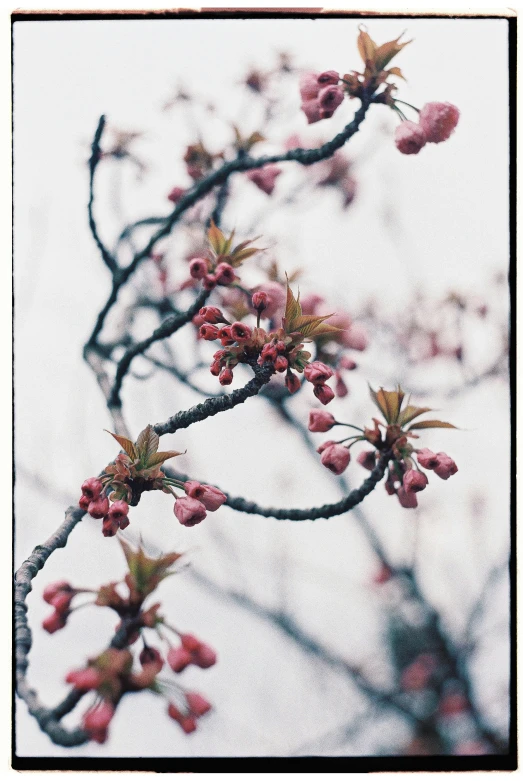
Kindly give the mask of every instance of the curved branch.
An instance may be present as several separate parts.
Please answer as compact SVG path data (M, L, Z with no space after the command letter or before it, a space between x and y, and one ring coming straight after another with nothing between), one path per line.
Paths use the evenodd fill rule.
M259 390L268 382L275 371L271 364L260 367L254 364L253 369L256 375L242 388L234 390L231 394L206 399L206 401L196 405L188 410L181 411L164 422L154 425L155 432L160 436L169 433L175 433L178 429L187 428L194 423L204 420L226 410L233 408L247 399L258 394Z
M91 147L92 153L89 162L89 195L88 210L89 226L93 237L105 263L113 275L119 268L115 259L104 245L99 235L93 214L94 192L94 175L101 156L100 143L101 138L105 125L105 116L101 115Z
M126 352L118 364L114 382L110 397L108 402L110 407L121 407L120 391L122 386L123 380L129 369L132 361L135 357L143 353L154 343L172 335L190 321L196 315L207 299L211 291L202 290L193 303L186 311L180 314L170 316L147 338L136 344Z

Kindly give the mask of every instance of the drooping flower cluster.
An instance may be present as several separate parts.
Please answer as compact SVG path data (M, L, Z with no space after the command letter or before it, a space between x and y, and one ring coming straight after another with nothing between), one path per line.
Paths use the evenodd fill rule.
M396 391L386 391L382 388L377 392L370 389L371 397L382 413L386 422L373 418L374 428L362 428L337 421L330 413L320 410L311 410L309 416L309 430L313 432L327 432L336 425L347 426L360 432L338 441L328 440L318 447L317 452L321 454L321 463L336 475L342 474L350 462L350 449L356 442L367 441L375 449L361 452L357 459L359 464L369 470L373 470L381 453L389 453L388 472L385 487L389 495L397 495L400 504L408 509L417 507L417 493L425 489L429 481L420 466L433 471L444 480L459 471L453 459L443 452L435 454L427 448L416 449L409 440L419 438L413 431L432 428L456 428L452 424L437 420L413 421L431 409L426 407L418 407L408 404L403 408L404 393L399 386Z
M449 103L433 102L425 105L419 113L419 124L408 120L402 121L395 131L395 145L402 154L416 154L428 143L440 143L448 139L458 124L460 113L457 107Z
M340 78L338 71L331 70L320 73L312 72L305 72L300 79L300 92L302 100L301 108L307 117L308 125L323 119L330 118L343 101L344 97L344 90L339 86Z
M82 726L92 740L102 744L107 740L109 725L123 696L128 693L149 690L168 699L168 715L179 723L183 731L188 734L196 729L196 720L211 709L210 703L199 693L187 690L172 678L160 677L165 657L172 671L179 673L191 663L205 670L217 662L215 649L190 634L183 633L171 626L159 612L160 602L145 609L144 602L164 579L173 573L172 565L183 555L175 552L155 557L147 556L141 544L136 549L120 538L120 542L127 560L128 571L123 581L110 583L99 588L93 605L112 608L120 618L112 644L101 653L87 660L86 667L69 671L65 680L81 693L95 692L95 699L82 717ZM44 599L51 604L63 619L59 626L44 620L44 627L49 633L65 626L65 620L71 611L69 607L72 597L89 589L75 589L64 581L48 585L44 592ZM147 643L144 634L155 631L158 639L167 649L163 651ZM164 631L169 631L181 640L181 648L175 648L165 636ZM131 647L141 638L144 646L135 659Z
M129 525L129 505L137 506L143 491L160 490L175 497L174 513L183 526L193 526L205 519L207 511L216 511L226 500L226 495L217 488L194 481L182 481L167 476L160 466L169 459L181 454L177 451L158 452L159 438L152 426L148 425L140 434L134 443L128 438L112 434L125 452L118 455L114 461L105 468L99 478L90 478L82 484L82 495L78 504L94 518L103 519L102 530L105 537L112 537ZM178 497L174 488L185 490L187 496L182 498Z
M214 354L210 370L222 385L229 385L233 379L233 369L240 363L257 364L261 366L271 365L275 372L286 373L286 386L292 394L300 388L300 381L297 375L293 374L292 369L304 374L306 380L314 386L314 393L323 405L329 403L334 396L334 392L326 383L335 373L329 366L319 361L310 362L311 353L303 349L304 342L327 334L338 333L339 329L324 322L331 316L304 315L298 298L294 296L288 284L285 312L280 329L268 332L260 326L260 319L267 313L269 296L263 291L255 292L252 298L252 305L258 315L257 326L253 328L240 321L230 323L219 308L210 306L204 307L198 312L204 322L199 332L201 338L209 341L220 340L222 348Z

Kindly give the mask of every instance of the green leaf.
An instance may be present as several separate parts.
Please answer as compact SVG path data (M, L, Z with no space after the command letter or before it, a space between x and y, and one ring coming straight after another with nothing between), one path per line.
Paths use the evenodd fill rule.
M163 463L167 460L174 457L181 455L183 453L176 451L166 451L164 452L157 452L152 455L149 459L147 463L147 467L152 467Z
M131 459L136 460L138 456L134 443L129 439L115 434L107 430L104 431L111 434Z
M207 233L207 236L212 248L217 255L222 254L226 241L225 237L222 231L217 227L211 218L211 223Z
M378 47L375 52L375 65L377 70L379 71L383 70L386 66L401 50L403 48L411 42L411 40L400 44L399 41L404 33L403 33L396 39L386 43Z
M135 445L136 451L141 463L145 466L149 466L149 459L157 452L159 444L159 438L150 423L139 435Z
M410 426L409 430L419 429L438 428L444 428L457 429L457 427L450 423L437 420L428 420L415 423Z
M424 407L417 407L413 405L408 405L403 411L398 421L399 425L403 426L422 414L429 411L432 411L432 408Z

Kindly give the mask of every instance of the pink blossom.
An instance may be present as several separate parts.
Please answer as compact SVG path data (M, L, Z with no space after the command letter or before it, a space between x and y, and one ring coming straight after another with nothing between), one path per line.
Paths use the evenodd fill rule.
M264 316L269 319L275 318L277 315L281 315L285 306L286 300L286 290L278 282L269 281L257 286L256 292L265 292L268 296L267 306L264 311Z
M186 698L187 704L190 710L195 716L200 717L202 716L210 710L212 706L202 695L196 692L186 692Z
M155 648L151 646L144 647L139 656L139 660L142 666L153 665L158 669L158 673L162 669L164 662L162 657L159 651Z
M453 132L458 123L460 115L459 109L455 105L448 103L436 102L432 102L425 105L421 110L419 116L419 123L425 135L427 141L433 143L439 143L448 139Z
M407 492L402 485L397 491L397 495L401 505L405 508L416 508L418 505L416 494L413 492Z
M317 77L317 83L321 88L330 85L337 85L339 81L340 77L338 72L334 70L330 70L320 73Z
M315 384L313 390L313 392L316 397L322 404L327 405L335 397L335 393L329 386L325 385Z
M346 384L341 376L339 372L337 372L336 375L335 393L339 398L343 398L347 396L349 392L349 390Z
M258 291L252 295L252 306L256 311L260 312L264 311L267 307L268 303L268 294L262 291Z
M69 672L66 677L66 682L72 684L77 689L81 691L87 691L98 688L102 680L100 673L93 667L89 667L79 670L74 670Z
M103 483L97 478L93 477L88 479L83 483L81 487L82 493L87 497L93 500L99 497L103 489Z
M260 189L268 195L271 195L275 187L276 179L282 172L282 169L277 166L272 164L269 164L259 169L254 169L247 172L246 176Z
M403 476L403 487L407 493L418 492L425 489L428 483L427 477L421 472L413 469L408 469Z
M186 189L179 187L175 186L170 192L167 197L171 201L176 204L185 193Z
M223 312L217 307L213 306L204 306L199 310L199 314L203 319L206 322L210 324L225 323L229 322L224 318Z
M366 469L372 471L376 465L376 450L367 450L360 453L357 458L357 462Z
M183 647L187 650L192 653L197 652L200 648L203 642L193 635L188 633L180 634L180 639Z
M63 615L69 612L71 602L73 597L74 597L76 593L74 590L69 592L65 591L60 591L55 595L51 601L51 604L59 614Z
M320 361L315 361L306 365L304 369L304 375L306 380L314 384L318 384L322 385L333 376L333 369Z
M225 286L232 284L236 277L233 267L228 263L222 262L216 267L215 274L216 280L218 284Z
M302 101L309 101L316 98L321 88L318 79L319 74L315 72L306 72L300 77L299 88Z
M192 662L192 657L189 651L182 647L177 648L170 648L170 649L167 655L167 661L172 670L177 673L182 671Z
M191 260L189 266L190 275L195 279L199 280L203 279L209 270L209 264L207 260L203 258L196 257Z
M417 451L417 457L419 464L425 468L430 469L434 469L438 464L438 458L429 448L424 448Z
M336 423L334 416L330 413L323 410L311 410L309 413L309 422L308 427L309 431L314 432L322 433L330 430Z
M108 517L120 523L123 519L127 517L129 511L129 507L126 501L122 500L116 500L111 506L108 513Z
M447 480L451 475L455 474L459 470L453 459L443 452L440 452L436 454L438 460L438 464L434 469L435 473L442 479Z
M185 490L187 495L200 501L208 511L213 512L223 505L227 498L225 494L217 488L213 486L200 483L196 481L187 481L185 484Z
M307 120L308 124L312 124L321 120L321 108L318 99L312 99L314 100L309 100L301 104L301 110L305 113Z
M296 393L301 387L301 383L298 376L289 371L288 370L285 380L285 384L289 392L292 394Z
M114 706L108 700L103 700L100 704L89 710L83 717L83 723L84 729L88 732L100 730L105 730L109 725L114 715Z
M231 337L238 342L247 340L251 338L252 332L250 327L241 322L235 322L230 326L231 332Z
M202 339L210 341L217 340L220 329L215 325L205 323L200 327L199 331L199 335Z
M103 521L102 528L102 532L104 537L110 537L115 536L119 528L125 528L126 526L121 527L119 521L106 516Z
M109 509L109 500L104 496L100 496L98 499L94 500L89 504L88 508L88 512L92 517L96 519L100 519L104 517L107 513Z
M344 97L344 93L341 87L331 84L320 91L318 95L318 99L320 106L320 112L321 118L329 118L335 111L343 101Z
M55 611L48 617L43 621L42 626L44 630L51 634L65 627L67 618L67 614L63 614Z
M52 604L53 599L60 593L71 593L75 591L68 582L64 580L65 581L59 581L48 584L44 590L43 594L43 598L46 603Z
M191 497L183 497L176 500L174 507L174 513L181 524L187 527L191 527L201 522L206 516L206 508L201 502Z
M333 444L323 450L321 457L321 463L332 472L337 475L343 474L350 461L350 451L342 445L337 444Z
M233 382L233 373L231 369L227 367L222 369L219 375L219 381L222 386L229 385Z
M214 649L210 646L206 644L201 644L198 650L193 654L193 663L203 669L207 669L215 664L217 660L217 655Z
M185 733L189 734L193 732L197 729L197 725L196 721L194 717L185 715L179 711L179 709L173 704L169 702L168 711L168 715L174 720L178 722Z
M404 121L395 129L395 145L400 152L407 155L416 154L423 148L427 140L423 129L416 123L409 121Z
M281 355L277 355L274 361L274 367L277 372L285 372L288 368L288 359Z
M319 445L316 452L320 454L322 454L326 448L327 448L338 443L332 440L329 440Z

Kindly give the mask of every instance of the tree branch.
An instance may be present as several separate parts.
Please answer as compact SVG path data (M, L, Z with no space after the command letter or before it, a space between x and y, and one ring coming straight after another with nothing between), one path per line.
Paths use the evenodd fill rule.
M101 156L100 143L101 138L105 125L105 116L101 115L91 147L92 153L89 162L89 172L90 176L89 183L89 194L88 211L89 225L92 235L105 263L113 275L119 268L115 259L104 245L99 235L93 214L94 192L94 175Z

